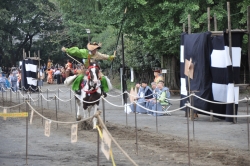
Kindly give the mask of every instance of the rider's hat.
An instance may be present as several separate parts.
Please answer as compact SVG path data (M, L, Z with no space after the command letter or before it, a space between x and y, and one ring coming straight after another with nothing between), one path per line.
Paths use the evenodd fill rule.
M88 50L93 51L93 50L101 48L101 45L103 44L94 42L92 43L88 43L87 48Z

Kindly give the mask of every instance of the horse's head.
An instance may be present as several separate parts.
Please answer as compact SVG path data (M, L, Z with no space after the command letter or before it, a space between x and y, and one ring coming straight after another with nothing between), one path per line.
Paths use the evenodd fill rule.
M92 63L88 68L87 72L86 73L88 77L88 79L91 85L93 86L97 84L99 80L99 71L100 69L98 65L95 64L97 63Z

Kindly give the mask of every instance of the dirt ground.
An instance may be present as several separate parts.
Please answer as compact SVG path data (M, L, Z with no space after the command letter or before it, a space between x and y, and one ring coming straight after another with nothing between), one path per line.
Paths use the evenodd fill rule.
M162 166L169 165L184 166L188 165L187 119L184 116L184 112L181 111L175 112L170 116L166 116L158 117L158 132L156 132L156 117L145 115L137 115L138 147L138 153L137 155L135 125L135 115L131 114L127 115L127 120L122 108L105 103L105 119L108 129L112 135L122 147L138 165L149 166ZM238 120L237 124L226 122L215 118L214 122L210 122L210 117L201 115L194 123L195 124L193 133L193 122L190 120L190 151L191 165L200 166L218 166L222 165L235 166L245 166L250 165L250 162L247 139L247 131L246 118ZM58 124L52 123L50 137L44 136L44 125L40 116L34 114L33 123L28 125L28 165L41 166L48 165L59 166L76 166L81 165L88 166L97 165L97 131L92 129L90 130L78 130L78 142L74 143L70 143L71 125L67 124ZM7 120L0 119L0 166L19 166L26 165L26 118L7 118ZM62 101L56 106L55 100L51 100L48 106L46 101L33 102L32 105L47 118L55 119L57 109L58 120L63 121L75 121L75 103L73 99L71 103ZM54 94L58 95L57 87L65 92L59 92L59 97L65 100L70 98L71 94L66 92L68 88L61 85L43 86L44 91L42 95L47 96L46 88L53 90L48 92L48 97L52 99ZM130 166L132 164L112 142L113 153L116 165L121 166ZM7 93L7 102L5 95L0 93L1 100L0 105L3 106L14 105L19 103L18 95L11 95L12 102L10 102L10 97ZM121 97L114 97L110 96L106 99L117 105L122 105ZM100 165L112 165L112 162L107 160L100 150ZM246 102L239 105L240 114L246 114ZM179 102L173 102L171 109L177 108ZM17 107L7 111L10 112L19 112L19 108ZM33 92L32 98L36 99L38 94ZM25 111L26 107L22 104L20 111ZM109 93L115 95L119 94L116 90ZM102 111L103 105L101 102L100 108ZM178 98L178 96L172 96L172 98Z

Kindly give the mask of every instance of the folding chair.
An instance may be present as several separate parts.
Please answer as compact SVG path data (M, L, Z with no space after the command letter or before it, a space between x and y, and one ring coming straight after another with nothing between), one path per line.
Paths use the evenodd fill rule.
M162 111L167 111L171 106L172 105L166 97L165 102L167 103L161 104L162 108ZM171 113L164 113L164 115L171 116Z

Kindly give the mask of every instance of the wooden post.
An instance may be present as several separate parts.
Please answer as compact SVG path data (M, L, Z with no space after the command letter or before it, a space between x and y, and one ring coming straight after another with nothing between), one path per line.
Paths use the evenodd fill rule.
M214 31L217 31L217 21L216 14L214 14Z
M208 6L207 11L207 15L208 27L208 31L212 30L210 28L210 8Z
M191 17L189 13L188 16L188 34L191 34Z
M213 115L210 115L210 122L213 122ZM210 110L211 113L213 113L213 110Z
M230 2L227 2L228 19L228 29L229 39L228 37L229 41L229 53L231 61L233 64L232 53L232 41L231 28L231 24L230 9ZM235 109L235 104L233 104L233 115L234 115L236 114ZM236 123L236 119L235 116L233 119L233 123ZM233 68L232 69L233 71Z
M23 59L25 59L25 50L23 48Z
M250 70L250 6L248 6L247 9L247 24L248 38L248 58L249 72ZM250 81L250 77L249 75L249 79Z
M228 27L229 41L229 53L231 61L232 63L232 43L231 28L231 24L230 9L230 2L227 2L227 6L228 16Z

